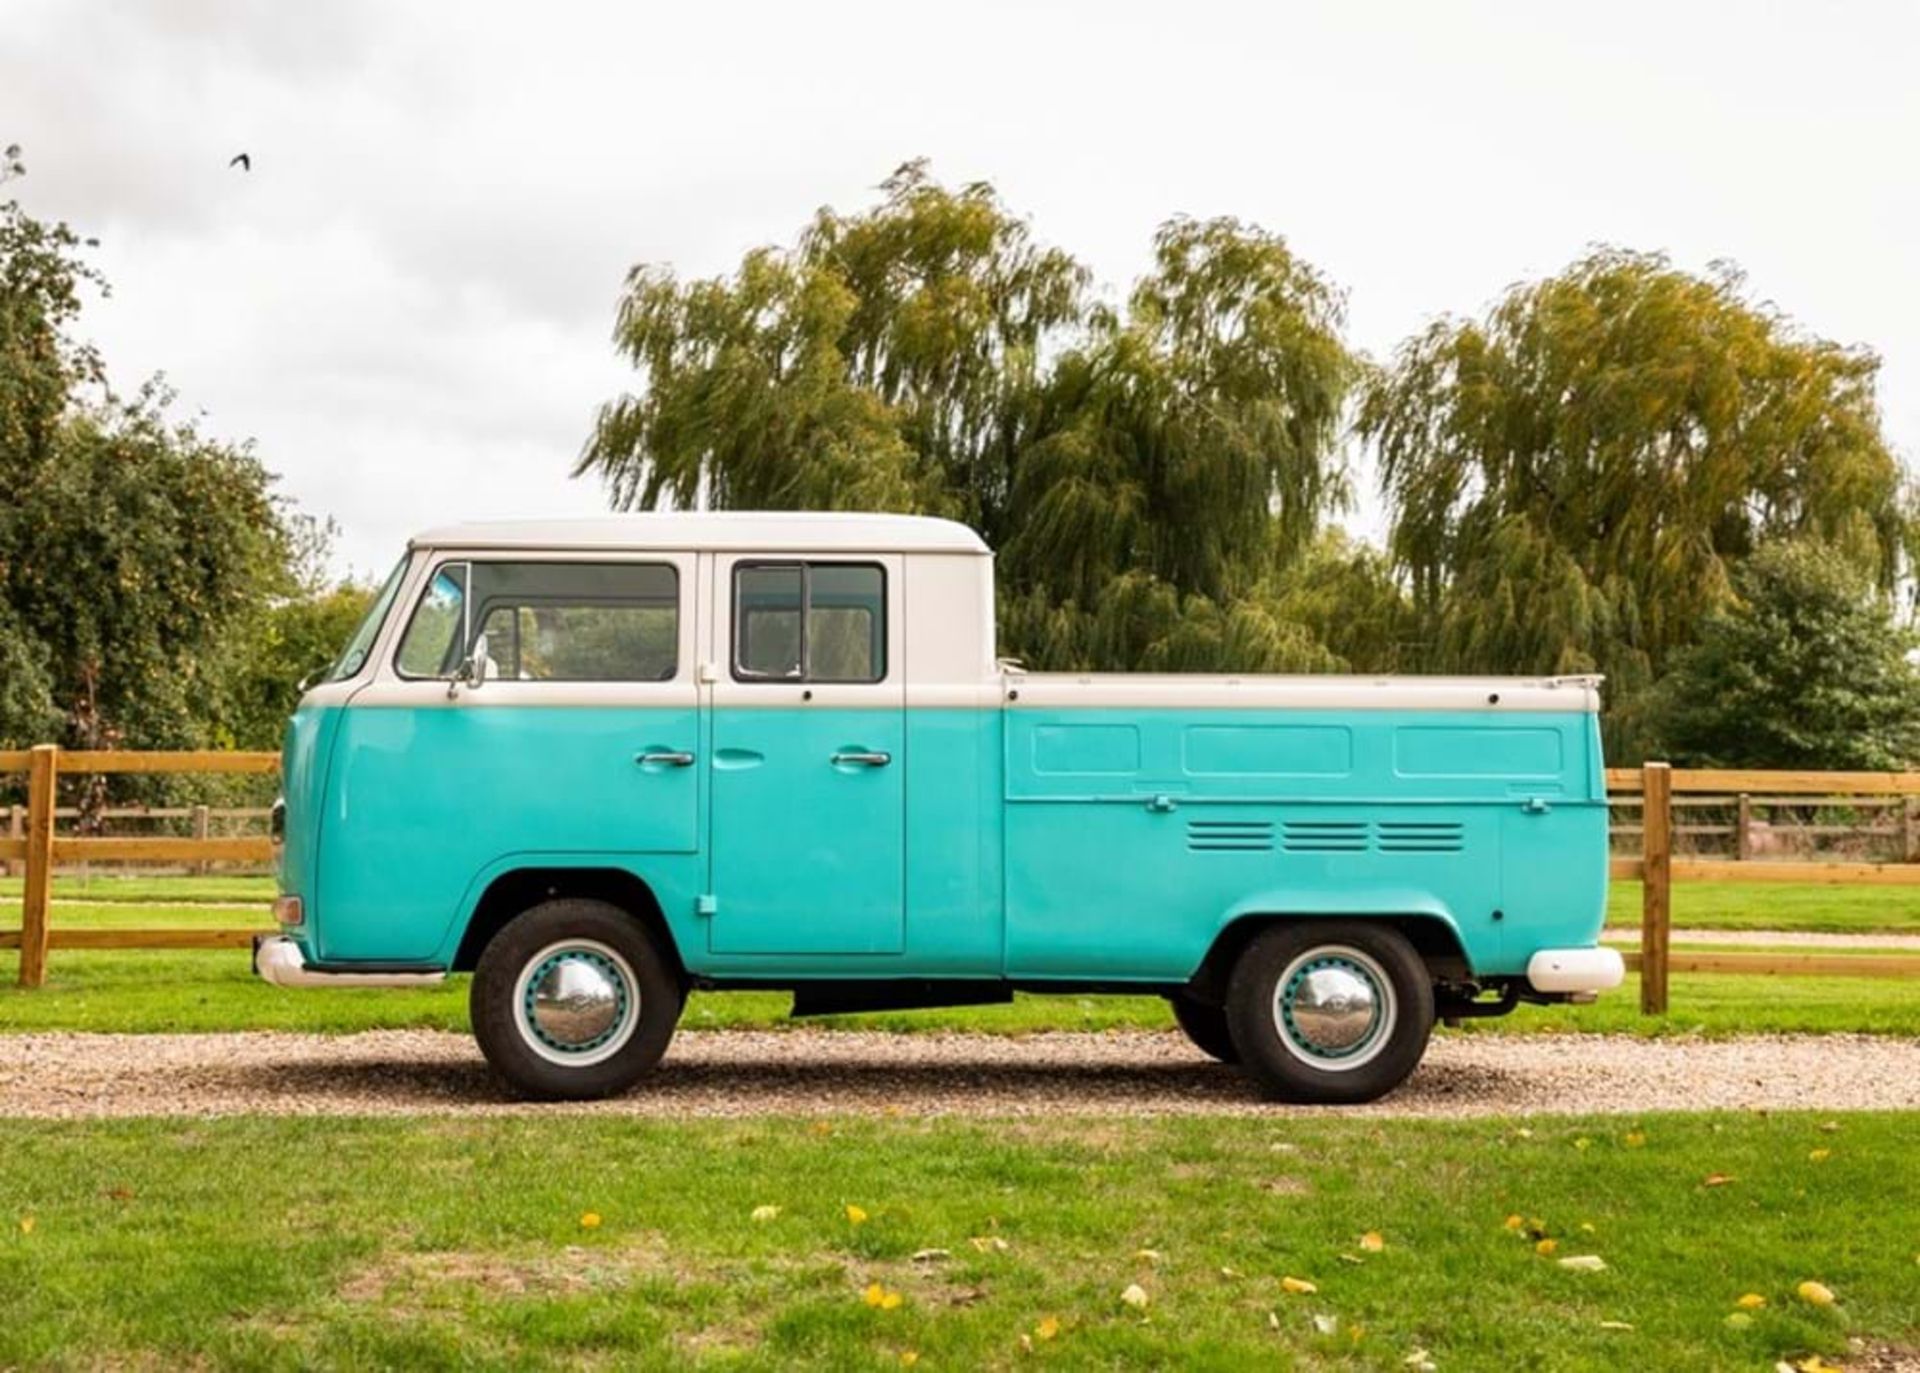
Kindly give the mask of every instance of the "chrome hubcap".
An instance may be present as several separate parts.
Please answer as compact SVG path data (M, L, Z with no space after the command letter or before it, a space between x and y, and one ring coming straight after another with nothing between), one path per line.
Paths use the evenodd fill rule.
M1364 952L1347 946L1328 946L1308 951L1294 960L1281 975L1275 991L1274 1018L1283 1043L1294 1056L1324 1071L1350 1071L1377 1056L1387 1043L1398 1012L1390 979L1378 963Z
M518 1024L525 1042L544 1058L573 1066L585 1066L609 1058L629 1038L638 1015L639 995L631 968L617 951L596 941L582 940L552 944L529 961L518 979L515 994Z

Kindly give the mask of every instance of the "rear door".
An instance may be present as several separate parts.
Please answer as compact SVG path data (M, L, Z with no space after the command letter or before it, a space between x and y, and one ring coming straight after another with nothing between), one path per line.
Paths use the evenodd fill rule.
M905 880L905 673L900 657L901 561L898 555L816 558L715 556L710 745L707 763L712 810L710 951L719 954L896 954L903 949Z

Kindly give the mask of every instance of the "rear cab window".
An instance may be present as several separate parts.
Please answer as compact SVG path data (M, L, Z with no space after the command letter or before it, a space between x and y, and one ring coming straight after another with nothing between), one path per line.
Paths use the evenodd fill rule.
M887 675L887 637L884 568L870 563L754 562L735 564L732 668L735 679L744 682L877 683Z

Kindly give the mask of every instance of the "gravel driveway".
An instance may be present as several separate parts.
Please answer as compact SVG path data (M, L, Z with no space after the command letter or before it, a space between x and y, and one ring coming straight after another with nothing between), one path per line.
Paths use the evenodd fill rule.
M40 1117L238 1114L483 1114L535 1110L669 1117L775 1114L1232 1115L1301 1110L1259 1102L1236 1071L1213 1064L1172 1033L1041 1034L1028 1037L803 1031L683 1033L652 1080L626 1098L591 1105L529 1106L503 1101L468 1037L432 1031L386 1031L343 1036L248 1033L195 1035L13 1034L0 1039L0 1115ZM1623 1036L1504 1036L1441 1035L1410 1082L1386 1101L1345 1113L1432 1117L1575 1112L1632 1113L1713 1108L1920 1109L1920 1040L1838 1035L1646 1040Z

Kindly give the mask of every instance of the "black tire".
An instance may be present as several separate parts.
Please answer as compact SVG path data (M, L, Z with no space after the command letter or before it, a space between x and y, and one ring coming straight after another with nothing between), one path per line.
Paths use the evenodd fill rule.
M483 950L470 987L470 1012L474 1035L491 1068L516 1095L535 1100L578 1100L602 1098L624 1092L657 1063L671 1041L684 999L677 976L642 925L619 907L595 900L556 898L531 908L509 922ZM611 993L611 1000L551 1001L542 1014L535 1013L535 984L546 973L557 991L569 977L581 992ZM588 1033L601 1015L611 1017L605 1032L593 1037ZM550 1031L572 1017L564 1026L570 1039L552 1037Z
M1352 1104L1376 1100L1401 1084L1422 1058L1435 1020L1432 978L1421 956L1396 928L1372 921L1306 921L1272 927L1255 938L1237 959L1229 985L1225 1016L1243 1068L1270 1098L1301 1103ZM1371 1013L1363 1014L1354 992L1371 996ZM1311 999L1317 989L1326 1000L1315 1017ZM1341 976L1311 978L1317 972Z
M1168 998L1175 1020L1192 1044L1202 1052L1224 1064L1237 1064L1240 1056L1231 1036L1224 1007L1200 1001L1184 994L1176 994Z

